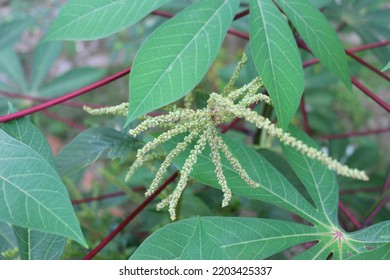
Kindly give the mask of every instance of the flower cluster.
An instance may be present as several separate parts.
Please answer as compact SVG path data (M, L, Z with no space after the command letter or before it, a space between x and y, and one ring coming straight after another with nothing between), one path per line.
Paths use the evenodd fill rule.
M150 187L146 193L147 197L156 190L163 179L165 173L176 157L188 147L190 143L196 141L194 146L185 162L181 171L181 175L177 186L171 194L157 205L158 209L168 206L172 221L176 218L175 209L179 199L187 184L189 176L198 157L208 144L211 149L211 158L215 168L215 173L224 195L222 207L227 206L232 195L223 172L220 152L226 157L239 176L249 185L255 187L261 187L247 173L218 134L217 129L218 125L236 118L242 118L259 128L264 130L270 135L276 137L283 143L294 148L301 153L322 163L339 174L345 176L363 180L369 180L364 172L355 169L351 169L328 156L324 153L307 145L274 125L271 121L248 108L252 103L263 102L272 105L271 98L259 92L263 87L263 82L257 77L249 83L238 89L233 90L234 84L246 59L245 55L237 66L231 78L222 94L212 93L209 98L205 108L194 110L190 108L190 99L186 99L185 108L175 108L166 114L154 117L149 117L144 120L135 128L128 132L134 137L152 128L161 127L167 130L138 150L136 158L125 178L129 180L136 170L149 160L149 154L163 143L180 134L186 134L183 141L170 151L161 165ZM105 113L123 115L127 115L127 104L117 106L106 109L85 109L92 114L101 114Z

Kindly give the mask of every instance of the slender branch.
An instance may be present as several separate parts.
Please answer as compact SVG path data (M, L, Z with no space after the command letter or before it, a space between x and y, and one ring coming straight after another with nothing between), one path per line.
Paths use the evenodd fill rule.
M249 14L249 9L247 9L241 12L236 14L233 20L236 20L241 18Z
M85 203L89 203L90 202L103 200L111 198L125 195L125 193L121 191L117 191L119 192L115 192L99 196L94 197L90 197L82 199L76 199L71 201L72 203L72 205L77 205Z
M384 128L373 130L360 131L345 133L341 134L325 135L321 136L320 138L329 140L333 139L337 139L353 137L365 136L370 135L377 134L386 133L390 132L390 127L386 128Z
M382 47L389 45L390 45L390 40L380 42L372 43L360 46L348 49L349 52L353 53L371 49ZM315 58L306 61L303 63L303 67L305 68L314 64L318 63L319 61L319 60Z
M361 224L359 222L345 206L340 200L339 203L339 208L346 216L352 223L357 229L359 229L361 228Z
M390 40L384 40L386 41L376 42L359 46L358 47L350 48L349 51L353 53L362 51L376 48L383 47L389 45L390 45Z
M90 91L103 86L109 83L126 75L131 71L131 67L129 67L103 79L99 81L87 86L72 92L51 100L31 107L26 109L3 116L0 117L0 123L8 121L22 117L48 108L64 102L76 97L84 94Z
M351 78L352 83L364 93L368 96L380 106L390 113L390 105L389 105L383 100L376 95L362 84L354 77Z
M90 260L105 247L108 243L128 225L146 206L162 191L172 182L175 180L179 173L180 172L176 172L168 178L153 194L144 200L142 204L137 207L134 211L127 216L125 220L120 223L118 227L117 227L93 249L82 259L86 260Z
M242 39L249 40L249 34L244 32L243 32L230 28L228 31L228 33Z
M374 73L387 80L388 81L390 81L390 77L383 72L382 72L378 69L373 66L358 56L356 55L352 52L348 50L345 50L346 54L358 62L363 65L367 68L374 72Z
M156 11L151 12L151 14L156 15L162 17L171 18L175 15L174 14L167 12L159 10L154 10Z
M352 83L364 93L377 103L379 105L387 111L390 112L390 105L389 105L384 101L359 82L355 77L351 78ZM370 66L372 71L379 71L369 64L360 58L356 56L354 56L352 52L346 50L345 52L350 54L353 55L356 60L366 66ZM301 38L297 38L297 43L299 47L307 51L307 52L312 53L310 49L306 44ZM388 79L388 78L385 74L384 77L381 73L381 77Z
M75 199L71 201L73 205L77 205L90 202L103 200L119 196L122 196L126 194L125 192L121 191L116 191L118 192L114 192L98 196L93 197L89 197L81 199ZM133 187L132 186L131 191L136 192L145 192L146 188L144 186L141 186L137 187Z

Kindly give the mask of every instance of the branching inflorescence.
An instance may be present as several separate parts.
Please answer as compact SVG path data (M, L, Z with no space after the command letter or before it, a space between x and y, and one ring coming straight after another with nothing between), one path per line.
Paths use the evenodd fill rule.
M146 192L146 196L150 196L157 189L170 165L177 156L187 148L189 144L196 140L195 144L183 166L178 184L172 193L157 205L157 210L168 206L172 221L176 219L175 208L188 181L189 176L198 157L203 151L207 144L211 147L210 155L215 168L215 173L224 195L222 207L227 206L232 195L223 172L220 151L226 157L239 176L249 185L253 187L260 187L259 183L252 179L231 152L217 132L218 125L236 118L242 118L259 128L264 130L270 135L276 137L283 143L294 148L301 153L322 163L332 170L341 175L362 180L368 180L367 175L362 171L350 168L333 159L321 151L311 147L275 126L271 121L248 108L253 103L262 102L272 105L271 98L259 92L263 87L263 81L258 77L242 87L234 90L234 84L246 60L245 54L233 74L222 94L212 93L209 98L205 108L194 110L190 108L191 103L189 99L185 100L185 108L173 108L168 114L153 117L149 117L144 120L135 128L128 132L134 137L147 130L157 127L161 127L168 130L138 150L136 158L125 177L128 181L136 170L151 158L149 154L163 143L180 134L186 133L185 139L167 154L150 187ZM125 103L117 106L100 109L84 108L90 113L94 115L109 114L126 115L128 107Z

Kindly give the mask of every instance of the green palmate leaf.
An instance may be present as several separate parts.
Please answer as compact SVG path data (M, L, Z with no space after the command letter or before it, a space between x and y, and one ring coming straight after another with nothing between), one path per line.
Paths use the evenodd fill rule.
M62 42L51 42L47 43L41 44L34 50L33 62L32 75L31 87L29 88L35 93L40 86L44 80L48 72L60 54L62 49Z
M81 67L72 69L60 76L54 79L40 89L39 90L39 95L43 97L53 97L58 96L62 94L67 93L85 86L90 84L98 80L104 76L106 72L104 69L100 69L89 67Z
M63 251L66 241L66 239L62 236L56 235L16 226L13 226L19 245L20 255L21 259L59 259ZM36 151L49 163L54 167L54 159L49 145L45 138L39 130L26 118L14 120L6 123L1 127L4 131L14 138L29 146ZM9 113L16 112L15 108L9 103Z
M55 260L60 259L66 244L66 239L62 236L41 232L27 228L17 226L13 226L19 245L19 250L20 258L24 260Z
M386 66L382 69L382 72L386 71L390 69L390 61L389 61Z
M68 40L93 39L102 38L121 30L137 22L152 11L171 0L160 0L150 1L146 0L138 1L116 0L106 1L108 0L69 0L61 10L58 16L53 23L45 40Z
M273 101L278 119L279 126L285 129L298 108L304 85L303 71L299 52L292 33L285 19L271 0L252 0L250 3L250 42L252 53L256 67Z
M177 100L185 95L199 83L215 58L239 4L238 0L225 1L221 0L203 0L193 4L158 28L142 45L135 58L130 76L130 103L127 124L139 116Z
M224 136L223 138L232 153L237 159L252 179L260 184L261 188L255 188L246 184L232 167L227 159L223 156L221 161L225 177L226 175L227 183L233 193L279 206L296 214L319 226L323 226L328 227L328 221L320 214L315 209L294 187L282 174L258 153L245 145L240 143L233 139ZM194 166L190 176L199 181L212 187L221 188L215 174L215 168L212 160L210 156L211 153L209 147L206 147L203 153L199 155L197 163ZM189 153L193 146L189 144L189 147L174 160L175 165L181 168L188 157ZM171 150L183 139L176 138L163 145L164 149Z
M17 87L18 90L24 93L27 92L27 83L25 75L23 69L22 65L15 51L11 48L5 48L0 51L0 71L6 74L10 80L14 83L13 86Z
M306 187L307 190L320 213L328 219L328 224L335 228L338 226L338 187L335 174L318 161L303 155L294 149L283 144L283 150L291 166L297 175ZM291 135L302 141L312 147L319 149L318 145L314 141L301 131L290 124L289 130Z
M136 260L145 259L248 259L262 259L273 255L293 246L312 240L318 232L316 228L291 222L261 219L247 218L205 217L188 219L170 224L157 231L142 243L130 259Z
M135 143L130 137L113 129L98 127L91 128L84 131L79 134L57 154L55 159L58 172L62 176L74 173L94 162L100 157L105 156L112 159L117 158L123 159L127 155L136 148Z
M386 244L388 245L381 246L378 248L373 249L363 253L355 255L352 257L348 259L353 260L390 260L390 244Z
M42 156L33 149L25 144L16 140L0 129L0 144L2 148L0 152L0 220L19 226L64 236L73 239L86 247L86 242L83 236L64 185L54 169Z
M31 19L27 18L29 19L19 19L7 22L2 23L0 26L0 51L4 48L6 47L13 46L19 39L24 31L31 23Z
M351 92L352 87L345 52L338 38L337 34L325 17L325 16L309 3L307 1L297 0L274 0L286 14L298 31L300 35L308 45L314 54L321 62L325 66L337 76Z

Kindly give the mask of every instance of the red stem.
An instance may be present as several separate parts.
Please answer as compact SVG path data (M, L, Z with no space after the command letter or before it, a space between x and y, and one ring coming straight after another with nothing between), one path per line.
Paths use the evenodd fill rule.
M354 77L351 78L352 83L364 93L368 96L374 101L388 112L390 113L390 105L387 104L387 103L377 96L371 91L362 84Z
M231 29L228 30L228 33L237 37L247 40L249 40L249 34L244 32L239 31L231 28Z
M241 18L249 14L249 9L247 9L241 12L236 14L233 20L236 20Z
M370 130L362 131L352 132L340 134L326 135L320 137L323 139L328 139L326 140L337 139L353 137L365 136L375 134L387 133L390 132L390 127L386 128L378 129L374 130Z
M99 81L87 86L80 89L59 97L37 105L33 106L29 108L0 117L0 123L8 121L22 117L48 108L64 102L81 95L86 93L90 91L103 86L109 83L126 75L131 71L131 66Z
M371 49L376 48L383 47L389 45L390 45L390 40L385 40L387 41L373 43L364 45L361 46L348 49L349 52L353 53L357 52ZM315 58L308 60L303 63L303 67L305 68L319 62L319 60Z
M362 227L364 227L368 226L380 211L387 203L390 199L390 193L386 195L375 208L368 216L362 224ZM383 187L383 190L387 190L390 186L390 172Z
M55 113L45 110L43 110L42 113L48 117L55 120L59 121L69 126L70 127L80 130L85 130L86 128L85 126L77 123L73 121L63 117Z
M390 106L358 81L355 77L351 78L352 83L364 93L372 99L379 105L389 112L390 112ZM366 62L362 59L356 56L351 52L347 50L345 52L350 55L359 62L370 69L376 73L380 70L378 70ZM312 53L310 49L302 39L298 38L297 41L298 46L303 49L310 53ZM388 79L387 75L381 74L380 75L380 76L386 78L384 79ZM311 65L315 63L315 61L311 59ZM304 65L308 65L308 63L304 63Z
M142 204L137 207L129 216L127 216L125 220L120 223L118 227L117 227L106 237L92 250L82 259L86 260L90 260L91 259L99 252L118 234L132 221L132 219L136 217L152 200L172 182L173 182L178 175L180 173L176 172L168 178L152 195L144 200Z
M359 47L350 48L349 51L355 53L353 52L358 52L370 49L382 47L389 45L390 45L390 40L386 40L384 41L371 43L369 44L358 46Z
M77 200L77 199L71 201L73 205L77 205L90 202L103 200L119 196L122 196L126 194L122 191L117 191L119 192L114 192L98 196L93 197L89 197ZM140 191L144 192L146 187L140 186L138 187L131 188L132 191L136 192L140 192Z
M174 15L174 14L167 12L159 10L154 10L156 11L151 12L151 14L159 16L168 18L172 18Z
M388 81L390 81L390 77L383 72L382 72L378 69L373 66L358 56L356 55L352 52L348 50L345 50L346 54L355 60L381 77L387 80Z
M359 222L352 214L344 205L340 200L339 203L339 208L347 217L357 229L359 229L361 228L361 224Z
M120 191L112 193L111 193L99 196L94 197L90 197L82 199L76 199L71 201L72 203L72 205L77 205L85 203L93 202L94 201L98 201L115 197L122 196L125 194L124 192Z

